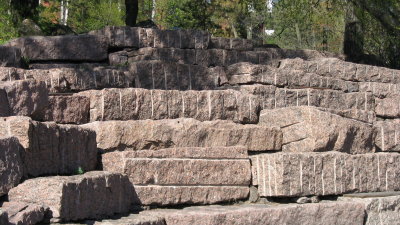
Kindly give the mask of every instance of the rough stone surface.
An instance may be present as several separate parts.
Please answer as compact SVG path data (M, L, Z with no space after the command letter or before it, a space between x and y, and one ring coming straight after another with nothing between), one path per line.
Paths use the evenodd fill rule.
M352 197L353 198L344 197L340 198L341 201L348 202L353 202L360 203L364 204L366 213L366 219L364 225L387 224L398 224L400 217L400 198L397 194L397 196L379 197L362 198Z
M174 63L150 60L148 61L143 61L130 63L130 72L135 76L135 87L139 88L171 90L213 90L217 88L220 80L224 80L225 74L222 69L208 68L203 66Z
M0 136L15 136L24 148L22 152L22 159L24 166L24 172L26 176L34 176L54 174L75 174L80 167L85 171L93 170L96 166L97 162L96 135L93 131L82 128L76 125L58 125L54 123L43 123L34 121L27 117L8 117L0 119Z
M283 142L282 151L287 152L313 152L334 151L345 152L354 154L374 152L374 141L375 135L373 127L369 124L341 117L337 115L328 112L322 111L314 107L301 106L303 107L290 107L272 110L262 110L260 117L260 123L269 126L281 128L283 133Z
M376 98L376 106L375 110L377 115L378 116L386 118L396 118L400 117L400 106L399 102L400 94L392 94L386 98L382 99Z
M48 92L46 88L44 83L32 80L28 80L24 81L18 81L4 82L0 83L0 103L3 103L0 107L0 116L28 116L37 117L47 107L48 103Z
M375 140L375 144L380 151L387 152L400 152L400 120L396 119L395 120L377 121L374 123L374 127L376 131L377 134Z
M103 35L108 38L109 46L113 48L122 48L129 47L142 48L146 47L163 48L172 48L195 49L207 49L211 38L208 32L193 30L164 30L149 28L127 27L112 27L108 26L101 30L89 32L90 34L97 35Z
M78 93L79 95L88 97L90 100L90 121L123 120L137 120L154 119L152 120L183 118L193 118L201 121L216 120L230 120L240 123L257 123L260 109L260 105L255 96L231 90L201 91L184 91L170 90L172 91L137 89L128 88L126 89L113 89L95 90ZM75 116L80 117L85 114L80 115Z
M279 206L275 205L250 205L228 206L209 206L191 207L180 210L158 210L158 214L164 215L166 224L174 224L178 225L182 224L205 225L230 224L245 225L249 224L260 225L290 224L309 225L320 225L318 224L335 225L339 224L344 225L363 224L365 214L363 205L359 203L329 202L330 203L300 205L292 204ZM145 213L151 214L156 212L149 211Z
M333 152L328 153L284 153L262 154L251 157L253 178L252 185L258 185L259 192L261 196L274 196L278 197L293 196L297 197L315 195L321 196L328 195L339 195L345 193L392 191L400 190L399 179L400 167L397 162L400 160L400 155L396 153L379 153L352 155L343 153Z
M40 205L33 204L21 202L5 202L1 207L8 215L9 225L34 225L40 222L44 219L45 213L47 209Z
M100 171L94 171L80 175L65 177L55 176L57 177L46 177L27 180L9 192L9 200L21 202L38 204L49 208L52 220L73 221L87 219L98 219L104 216L110 216L116 213L126 213L134 199L133 192L133 187L130 185L127 177L119 174Z
M14 47L0 46L0 66L3 67L20 67L22 62L21 54L21 50L17 48Z
M212 148L176 148L157 150L130 151L106 153L102 155L103 170L127 174L131 183L135 186L138 198L141 204L158 205L191 204L209 204L226 201L227 202L246 198L248 194L248 188L251 178L250 163L247 156L246 148L240 147L216 147Z
M22 37L11 41L4 46L8 46L20 48L23 56L31 61L101 61L107 59L107 41L104 36L84 35L72 35L68 36L60 36L46 37L42 36Z
M0 177L0 196L7 194L10 189L18 185L22 177L23 173L23 167L21 158L20 153L22 152L22 148L16 138L0 138L0 172L1 170Z
M100 221L96 221L93 225L166 225L164 218L160 216L154 215L131 214L131 215L120 218L114 220L110 219Z
M74 96L49 96L49 105L46 109L41 117L41 120L46 121L53 121L57 123L66 124L83 124L89 122L89 118L90 102L89 98L82 96L72 95Z
M113 121L95 122L87 124L81 126L85 128L89 128L95 131L97 136L97 147L102 151L127 150L158 149L174 147L225 147L241 145L247 147L251 151L281 150L282 134L279 129L255 125L242 125L227 121L207 121L203 122L193 119L173 119L171 120L162 120L154 121L150 120L138 121Z

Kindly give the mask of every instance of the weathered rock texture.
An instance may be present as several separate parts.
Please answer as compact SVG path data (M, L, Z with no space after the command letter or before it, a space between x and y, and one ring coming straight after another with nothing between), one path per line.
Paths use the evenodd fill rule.
M18 185L22 177L23 173L23 166L20 154L23 152L22 148L16 138L0 138L0 192L0 196L6 195L10 189Z
M97 171L93 171L85 174L67 177L58 176L54 177L47 177L31 179L24 182L9 192L9 200L12 202L21 202L38 204L49 208L53 220L72 221L87 219L97 219L106 216L110 216L116 213L123 213L127 212L134 199L133 192L133 187L130 185L127 177L116 173Z
M262 225L288 224L311 225L327 224L331 225L342 224L363 224L365 214L363 204L359 203L349 203L342 202L338 203L327 203L299 205L292 204L279 206L275 205L252 205L230 206L218 206L190 207L177 211L164 211L160 210L159 214L164 215L166 224L188 224L201 225L234 224L243 225L247 224Z
M63 36L43 37L39 36L29 37L24 37L13 40L6 44L5 46L10 46L20 48L23 56L32 61L101 61L107 59L107 40L104 36L86 35L73 35L69 36Z
M160 120L156 121L152 120L136 121L113 121L95 122L83 125L82 127L91 129L96 132L97 146L101 151L128 150L136 150L149 149L153 150L165 148L178 147L225 147L241 145L246 147L251 151L259 151L280 150L282 142L282 134L279 129L255 125L242 125L227 121L207 121L203 122L193 119L175 119L171 120Z
M33 204L20 202L6 202L0 207L7 213L8 217L9 223L8 225L33 225L37 224L43 220L47 209L40 205Z
M48 92L46 88L44 83L33 80L25 80L27 81L22 81L0 82L0 116L28 116L37 117L47 107L48 103Z
M103 170L122 173L128 175L130 181L135 187L140 203L144 205L170 205L193 204L212 204L220 202L229 202L247 198L251 176L250 162L247 155L247 149L242 147L216 147L212 148L174 148L151 151L153 150L114 152L102 155Z
M22 62L21 54L21 50L17 48L4 46L0 46L0 66L3 67L20 67Z
M272 110L262 110L260 117L260 123L269 126L281 128L283 133L283 142L282 151L287 152L315 152L334 151L345 152L354 154L374 152L374 140L375 134L372 125L362 122L346 118L324 111L317 109L319 108L303 106L301 107L290 107Z
M377 121L374 123L374 127L376 131L376 134L375 143L377 147L380 151L387 152L399 152L400 150L400 145L399 147L400 141L399 137L400 138L399 134L400 130L400 120L396 119L397 120Z
M113 48L123 48L130 47L141 48L145 47L164 48L201 49L207 49L211 38L208 32L193 30L162 30L149 28L127 27L106 27L101 30L93 31L89 34L100 35L104 35L108 40L108 45Z
M365 225L386 224L395 224L399 223L400 217L400 196L395 196L381 197L359 198L355 197L351 198L344 197L339 200L346 202L351 202L360 203L364 204L366 215Z
M333 152L331 153L284 153L262 154L251 157L253 178L253 185L258 185L259 194L262 196L273 196L280 197L284 196L337 195L353 192L369 192L392 191L400 190L399 180L400 167L397 162L400 160L400 155L396 153L378 153L353 155L342 153Z
M198 65L191 65L152 60L148 61L141 61L130 64L129 69L135 78L135 87L141 88L152 89L175 90L215 90L219 85L221 80L225 80L225 74L221 67L209 68Z
M80 127L75 125L58 125L54 123L43 123L34 121L27 117L7 117L5 118L0 118L0 136L15 136L19 141L25 150L21 152L25 175L30 176L34 176L54 174L74 174L80 168L86 171L93 170L96 166L97 157L96 140L96 134L92 131Z
M100 221L96 221L93 225L166 225L164 218L160 216L157 216L155 212L154 215L150 215L132 214L128 216L112 220L113 219L108 219Z
M254 96L249 94L243 94L240 92L231 90L209 91L180 91L174 90L170 91L158 90L134 89L131 88L127 89L113 89L95 90L83 92L76 95L87 96L90 100L90 121L121 120L137 120L154 119L152 120L183 118L193 118L201 121L216 120L230 120L239 123L257 123L260 106L258 99ZM85 115L77 115L77 117Z
M89 122L89 118L90 102L89 98L83 96L79 96L73 95L75 96L49 96L49 104L44 113L39 117L43 121L53 121L57 123L66 124L83 124Z

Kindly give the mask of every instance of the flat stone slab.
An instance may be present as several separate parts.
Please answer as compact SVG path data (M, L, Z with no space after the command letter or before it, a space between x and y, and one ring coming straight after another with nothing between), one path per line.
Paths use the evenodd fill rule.
M79 168L85 171L90 171L96 168L97 160L96 135L93 131L82 128L76 125L58 125L54 123L43 123L34 121L27 117L4 117L0 119L0 136L14 136L17 138L24 149L21 153L24 169L25 176L30 176L68 174L75 174Z
M164 205L197 204L211 204L221 202L227 202L247 198L251 176L250 162L247 155L247 149L243 147L215 147L211 148L175 148L156 150L131 151L107 153L102 155L103 170L122 173L127 175L134 186L139 200L143 205Z
M4 45L7 46L16 47L22 50L21 51L23 56L31 61L102 61L107 59L107 51L108 49L107 40L104 36L94 35L67 35L65 36L41 36L23 37L12 40Z
M60 95L56 96L49 96L49 105L40 117L42 121L51 121L62 124L81 124L88 123L89 121L90 103L90 99L84 96L72 95L74 96L65 96Z
M256 96L231 90L197 91L181 91L173 90L169 91L161 90L153 90L128 88L126 89L113 89L93 90L79 93L73 96L84 96L90 99L90 121L125 120L141 120L150 119L154 120L184 118L193 118L201 121L218 120L230 120L239 123L257 123L260 110L260 105ZM76 117L85 116L85 112L80 115L76 115ZM72 101L70 105L77 104L77 101ZM60 110L53 110L55 114ZM86 105L81 104L83 108ZM81 111L75 111L77 114Z
M94 221L93 225L166 225L164 218L160 216L160 217L156 215L147 215L135 214L131 214L131 215L123 217L116 219L110 219L98 221Z
M38 81L32 80L23 80L21 81L15 81L1 82L0 87L0 116L27 116L36 117L40 115L45 109L48 105L48 92L46 88L44 83Z
M375 133L372 125L362 122L350 119L344 118L338 115L323 111L315 107L302 106L298 107L289 107L271 110L263 110L260 115L260 122L258 123L273 127L275 126L281 128L283 135L282 151L287 152L315 152L336 151L354 154L366 153L370 153L375 151L374 145Z
M226 79L224 71L222 67L209 68L204 66L198 65L183 64L172 62L168 62L157 60L149 60L143 61L141 60L137 62L131 62L129 65L129 71L135 76L135 87L140 88L151 89L174 90L214 90L220 85L220 81Z
M251 157L253 176L253 185L258 185L259 194L262 196L278 197L297 196L297 197L315 195L319 196L330 195L339 195L347 193L394 191L400 191L398 172L400 172L400 167L397 162L400 160L400 155L396 153L378 153L353 155L336 152L329 153L285 153L263 154Z
M3 67L20 67L22 63L21 50L17 48L14 47L0 46L0 66Z
M356 196L350 196L340 197L339 200L345 202L351 202L360 203L364 204L366 215L365 223L363 223L367 225L382 224L397 224L400 219L400 207L399 209L400 201L400 195L393 196L389 196L385 197L384 195L380 197L370 195L372 196L360 196L360 199Z
M0 172L1 170L0 177L0 196L6 195L10 189L18 185L23 175L23 166L21 157L22 149L17 139L13 137L7 138L0 138Z
M251 151L258 151L281 150L282 134L279 129L255 125L243 125L228 121L207 121L203 122L193 119L184 118L186 119L153 120L129 121L111 121L95 122L83 125L81 127L91 129L96 132L97 146L101 151L107 152L117 150L140 150L149 149L154 150L166 148L181 147L214 147L245 146Z
M8 215L9 225L21 225L19 224L28 225L33 225L37 224L43 220L47 209L40 205L33 204L21 202L4 202L1 207L1 210L5 211Z
M380 99L382 98L376 98L376 107L375 109L377 116L381 116L380 117L392 119L400 117L400 105L398 101L399 97L400 99L400 94L391 94L386 97L387 98Z
M221 206L204 206L190 207L179 210L162 210L148 211L141 213L144 215L160 215L164 216L166 224L197 224L206 225L229 224L247 224L262 225L289 224L314 225L325 224L329 225L346 224L363 224L365 214L363 204L350 202L328 202L326 203L310 204L300 205L296 204L276 205L251 205Z
M72 221L88 219L99 219L105 216L111 216L117 213L127 213L134 199L132 188L127 177L120 174L100 171L94 171L80 175L65 177L60 176L36 178L27 180L9 192L9 199L12 203L16 201L21 202L38 204L49 208L52 221Z
M194 49L207 49L209 45L211 37L208 32L197 30L164 30L149 28L108 26L100 30L90 32L89 34L98 35L104 35L108 40L109 47L114 48L125 48L129 47L140 48L148 47L159 48L171 48Z

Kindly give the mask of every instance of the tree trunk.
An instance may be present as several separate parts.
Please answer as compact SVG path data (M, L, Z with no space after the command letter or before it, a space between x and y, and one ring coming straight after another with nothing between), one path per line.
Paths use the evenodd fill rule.
M125 0L126 12L126 17L125 22L127 26L131 26L131 27L136 25L136 22L138 14L138 0Z
M297 35L298 43L298 48L301 48L302 46L302 39L298 23L295 23L296 37Z
M343 51L346 56L347 60L352 61L358 61L358 59L363 53L364 40L363 36L363 32L361 24L357 17L355 11L355 7L349 3L349 7L346 13L346 19L344 39Z
M155 20L156 10L156 0L152 0L152 5L151 20L154 21Z

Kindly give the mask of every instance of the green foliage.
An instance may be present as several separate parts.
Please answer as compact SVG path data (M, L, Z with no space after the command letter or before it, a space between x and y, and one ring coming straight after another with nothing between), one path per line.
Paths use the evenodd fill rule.
M77 175L81 175L85 173L83 169L80 167L79 167L76 172Z
M111 25L116 26L120 26L124 25L124 13L125 15L124 5L122 1L109 0L75 0L70 2L68 24L75 32L79 33L83 33L92 30L100 29L105 26Z
M0 11L3 13L0 13L0 44L3 44L9 40L18 36L18 33L12 21L12 17L11 12L9 6L5 0L0 0Z

